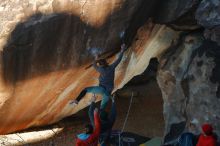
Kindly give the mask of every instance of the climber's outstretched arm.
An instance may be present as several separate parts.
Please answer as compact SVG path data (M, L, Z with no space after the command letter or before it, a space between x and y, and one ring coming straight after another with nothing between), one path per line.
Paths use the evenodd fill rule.
M114 68L116 68L118 64L119 64L122 59L124 52L126 49L125 44L122 44L121 46L121 50L118 57L118 58L114 61L115 62L110 65Z

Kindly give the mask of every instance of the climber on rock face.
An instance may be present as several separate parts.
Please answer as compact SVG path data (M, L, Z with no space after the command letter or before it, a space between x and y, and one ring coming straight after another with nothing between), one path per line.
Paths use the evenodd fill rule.
M98 110L97 108L93 110L93 114L92 115L94 120L93 123L89 124L85 126L85 132L78 135L77 136L76 142L76 146L98 146L98 141L100 133L101 128L99 115Z
M103 96L102 98L101 105L100 109L105 109L111 95L111 93L114 87L115 69L120 62L123 56L123 54L126 49L125 44L122 44L121 46L121 50L118 57L113 63L109 65L105 59L102 59L97 61L98 57L97 55L96 57L96 61L94 61L93 66L100 74L99 79L99 86L85 87L87 88L83 89L76 99L77 100L74 100L70 103L75 103L77 104L86 94L87 93L101 94Z
M112 111L108 112L104 110L100 110L101 127L100 137L99 138L99 142L101 146L106 146L106 144L108 141L109 140L112 128L116 119L116 109L114 97L112 97L112 103L111 110ZM93 126L94 124L94 119L92 115L93 112L95 108L95 100L96 100L95 96L93 96L91 104L88 112L89 114L90 121Z

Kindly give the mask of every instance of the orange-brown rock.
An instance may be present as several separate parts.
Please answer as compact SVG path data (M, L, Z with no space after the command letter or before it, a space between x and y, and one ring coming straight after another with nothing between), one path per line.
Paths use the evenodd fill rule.
M66 1L52 0L50 1L32 1L2 2L2 9L8 12L12 11L8 17L4 12L5 25L1 24L4 29L1 32L1 52L0 71L1 75L0 82L0 133L3 134L27 128L33 126L46 125L57 121L65 117L75 113L88 105L89 95L76 106L70 105L69 101L77 96L82 89L88 86L97 85L98 81L98 74L93 68L85 69L93 59L90 48L99 48L99 53L112 52L117 52L120 40L119 34L128 28L128 23L131 17L138 5L141 1L128 0L124 2L117 0L109 2L105 1ZM133 77L143 72L148 65L150 58L157 57L170 45L172 41L178 37L178 33L164 26L154 24L149 22L139 29L136 37L131 46L126 52L116 71L115 90L122 87ZM108 60L110 63L114 56ZM10 19L12 20L10 25Z
M76 97L83 88L88 86L97 85L97 79L98 75L94 69L92 68L85 70L86 64L81 66L80 66L58 71L55 71L41 75L28 78L24 80L20 80L13 84L6 83L5 85L2 78L1 83L1 120L0 118L1 125L0 129L1 133L5 133L33 126L48 124L59 120L66 116L70 115L87 106L88 97L81 101L77 107L69 104L70 100ZM143 72L147 66L151 57L159 57L160 53L162 52L170 45L171 41L177 37L177 33L164 26L150 24L143 27L139 34L139 38L130 49L126 52L124 57L116 72L115 89L121 88L134 76ZM160 38L167 35L173 36L164 40Z

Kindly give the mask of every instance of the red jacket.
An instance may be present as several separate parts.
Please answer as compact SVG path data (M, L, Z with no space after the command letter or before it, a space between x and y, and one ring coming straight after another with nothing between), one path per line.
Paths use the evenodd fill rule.
M98 112L95 112L94 115L94 120L95 128L93 132L86 140L82 140L78 138L77 138L76 142L76 146L96 146L98 145L98 141L100 133L101 128L100 124L101 125L99 116Z
M199 137L199 138L198 142L196 146L217 146L217 142L213 135L207 136L203 135L202 133Z

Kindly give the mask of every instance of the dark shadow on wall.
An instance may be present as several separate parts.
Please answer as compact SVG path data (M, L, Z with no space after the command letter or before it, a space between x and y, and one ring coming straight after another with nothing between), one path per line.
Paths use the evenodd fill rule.
M147 83L149 81L153 79L156 80L156 77L159 63L157 58L153 57L155 58L151 58L149 62L149 64L145 71L141 74L134 77L125 85L127 86L138 85L142 85Z
M137 29L144 25L149 18L149 17L153 17L157 11L158 11L156 7L162 1L158 0L144 0L139 4L138 9L133 15L131 20L127 29L126 28L125 37L123 41L128 45L126 46L130 46L134 37L135 37Z
M129 42L131 42L136 33L138 28L149 18L155 2L150 0L150 11L146 5L145 0L140 0L135 3L138 3L135 8L132 0L129 0L124 3L122 7L111 14L103 25L97 28L93 27L82 21L81 21L79 17L71 14L63 13L56 13L47 15L40 13L35 14L24 21L16 25L3 49L3 55L2 59L3 67L3 77L6 82L12 84L18 81L25 80L59 70L63 70L83 65L93 60L93 53L96 51L101 54L106 52L115 54L119 51L119 47L122 41L119 36L119 33L124 30L129 31L123 39L129 38ZM145 3L147 15L144 13L139 13L139 8L144 3ZM89 48L93 48L93 47L101 49L89 50ZM138 14L138 20L133 14ZM131 12L127 11L130 7ZM141 12L145 11L142 7ZM132 15L132 19L128 17ZM139 22L141 18L142 23Z
M81 22L78 17L66 14L58 14L44 15L39 13L30 17L24 22L18 24L12 32L8 41L3 50L3 75L4 79L8 82L14 82L38 75L62 69L69 67L72 63L79 64L81 60L81 55L86 53L85 50L85 40L89 39L80 34L85 29L91 29L90 27ZM42 20L47 19L49 20Z
M92 56L87 48L88 47L95 47L104 49L100 51L99 49L100 53L111 48L115 48L120 38L116 36L112 37L115 40L100 40L100 38L109 38L110 35L117 35L115 34L109 34L108 29L109 24L105 24L100 28L94 28L81 21L79 17L72 15L63 13L59 13L55 14L45 15L39 13L34 15L29 18L24 22L18 24L12 32L8 41L3 50L3 76L6 81L11 83L47 73L59 70L67 69L81 65L87 62L92 60ZM112 42L110 45L110 41Z

